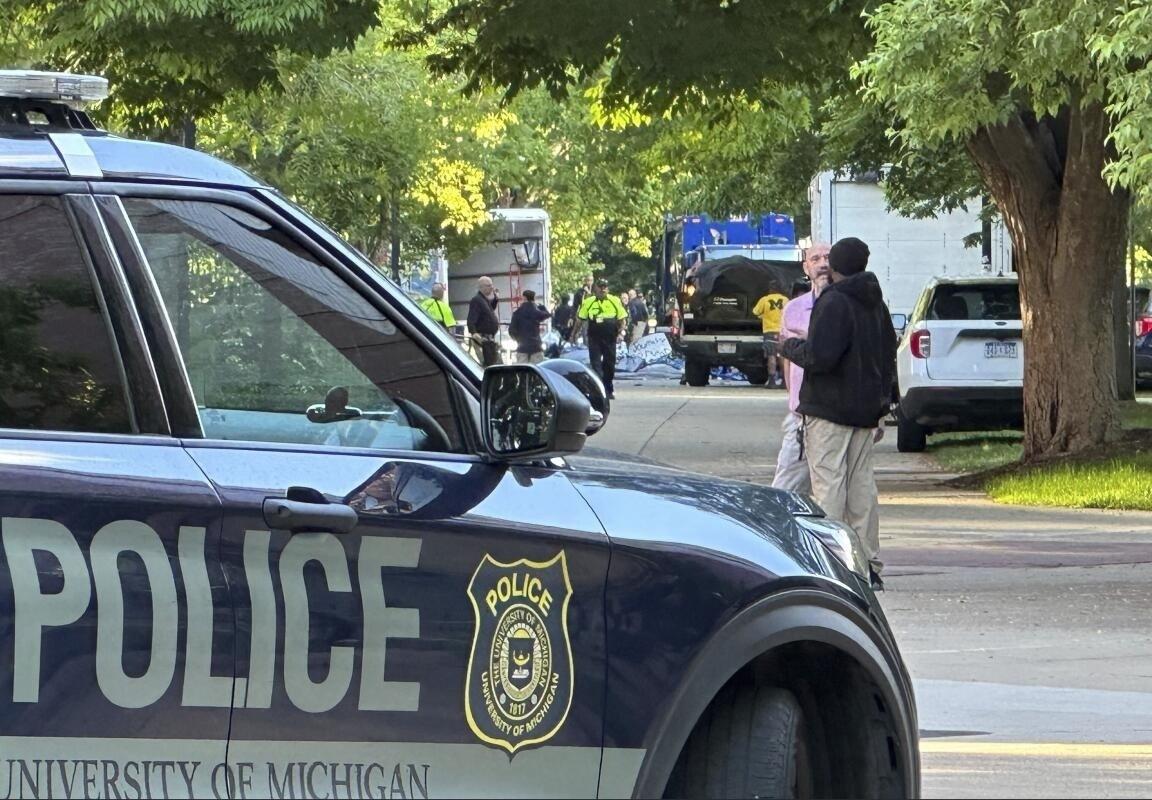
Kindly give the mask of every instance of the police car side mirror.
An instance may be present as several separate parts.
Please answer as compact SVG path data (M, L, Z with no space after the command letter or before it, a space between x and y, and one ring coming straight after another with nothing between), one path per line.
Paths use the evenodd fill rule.
M894 329L898 335L902 335L907 325L907 316L902 313L891 313L891 318Z
M610 412L610 403L601 379L593 371L583 364L572 359L558 358L542 361L539 366L563 376L567 381L577 388L588 401L591 407L589 422L585 432L590 436L601 430L606 423Z
M484 373L481 396L482 435L486 450L491 457L507 461L536 460L576 453L584 446L591 408L588 401L574 386L555 373L529 365L502 365L487 368Z

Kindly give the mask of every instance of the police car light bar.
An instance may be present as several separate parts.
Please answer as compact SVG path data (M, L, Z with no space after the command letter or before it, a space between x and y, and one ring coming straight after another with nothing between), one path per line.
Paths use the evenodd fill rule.
M108 97L108 79L97 76L26 70L0 70L0 97L5 97L62 102L72 105L100 101Z

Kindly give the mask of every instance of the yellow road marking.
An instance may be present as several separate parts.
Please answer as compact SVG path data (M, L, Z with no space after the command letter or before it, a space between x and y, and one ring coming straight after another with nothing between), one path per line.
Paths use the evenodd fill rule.
M1143 759L1152 758L1152 744L1063 743L991 742L969 741L922 741L919 748L922 754L980 755L1052 758L1102 759Z

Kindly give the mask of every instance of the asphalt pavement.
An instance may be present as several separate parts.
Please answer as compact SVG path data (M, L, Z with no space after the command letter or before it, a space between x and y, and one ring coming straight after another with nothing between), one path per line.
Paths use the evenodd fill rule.
M941 486L946 476L929 456L897 453L891 429L877 448L877 472L881 495L881 550L886 563L884 605L915 681L922 734L925 797L1152 797L1152 532L1152 513L1023 508L993 504L978 493ZM618 380L610 421L594 444L725 477L770 483L786 407L785 392L740 384L690 388L668 381Z

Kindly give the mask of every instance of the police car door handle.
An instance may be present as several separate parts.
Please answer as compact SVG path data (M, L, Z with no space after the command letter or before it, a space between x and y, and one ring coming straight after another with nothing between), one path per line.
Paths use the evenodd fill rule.
M271 529L286 530L294 532L314 532L347 533L353 530L359 519L357 512L347 505L330 503L320 503L282 498L266 498L263 504L263 514L266 525Z

